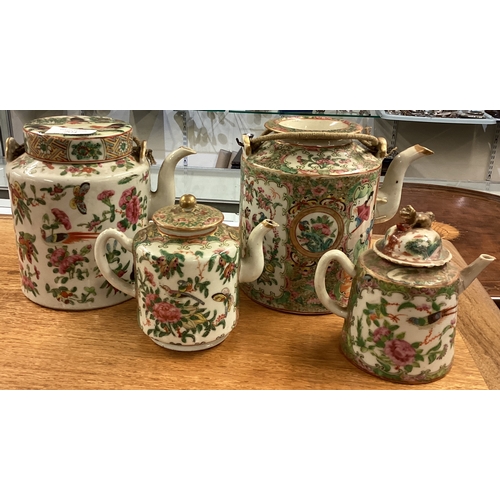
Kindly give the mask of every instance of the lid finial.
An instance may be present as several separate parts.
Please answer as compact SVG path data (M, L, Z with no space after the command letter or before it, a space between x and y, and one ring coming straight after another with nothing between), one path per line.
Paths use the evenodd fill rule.
M400 217L404 220L406 225L410 228L420 228L431 229L432 224L435 220L435 215L431 212L417 212L410 204L400 210Z
M194 195L190 194L185 194L180 197L179 203L180 207L184 210L189 211L193 210L197 203L196 197Z

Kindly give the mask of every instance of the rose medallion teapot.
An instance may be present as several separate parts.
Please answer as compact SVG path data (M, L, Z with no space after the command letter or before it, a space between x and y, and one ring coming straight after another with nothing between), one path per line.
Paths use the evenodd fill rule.
M392 162L384 178L383 188L379 189L382 161L388 151L385 139L362 134L362 126L351 122L322 116L301 117L293 116L266 121L267 131L257 138L243 135L241 219L243 241L261 218L271 218L281 225L265 237L265 270L255 282L245 284L242 288L254 301L281 311L308 314L327 313L315 295L313 283L317 261L328 250L339 249L345 252L353 262L369 246L374 222L383 222L393 217L399 206L404 175L409 165L414 161L433 152L419 145L414 146L400 153ZM326 277L339 301L346 305L350 283L338 265L336 271Z
M24 145L18 145L13 137L6 140L6 175L9 187L16 240L18 249L23 294L37 304L55 309L78 310L109 306L128 300L128 296L111 287L100 273L94 258L93 245L99 233L107 228L113 227L130 237L147 224L152 213L166 204L172 204L175 200L174 169L181 158L196 152L183 146L172 153L163 161L158 177L158 190L150 193L150 165L154 160L144 141L140 142L134 137L131 125L109 117L87 116L58 116L34 120L23 127ZM115 273L120 276L132 277L133 267L129 256L125 256L118 246L109 250L107 257Z
M341 348L346 357L359 368L384 379L397 382L412 384L432 382L446 375L451 368L454 355L454 341L456 333L458 297L488 264L496 259L484 253L462 271L451 262L451 253L443 246L441 238L431 227L433 213L418 213L409 205L399 213L405 222L391 227L372 249L365 251L354 265L346 255L338 250L332 250L324 254L318 262L315 278L315 286L319 299L326 308L345 319L341 339ZM353 279L348 306L342 307L330 297L325 286L325 276L332 261L337 261Z
M223 341L237 324L239 299L239 283L256 279L262 271L264 266L263 239L266 233L278 226L272 220L263 220L252 232L247 242L247 256L242 260L238 230L223 224L223 214L214 208L197 203L193 195L183 195L178 205L166 207L155 213L151 224L137 232L133 239L115 229L107 229L98 236L95 248L95 258L103 274L114 287L129 295L137 298L139 327L158 345L174 350L185 351L203 350L217 345ZM135 266L135 285L118 277L109 264L107 245L110 239L115 239L126 249L133 254Z

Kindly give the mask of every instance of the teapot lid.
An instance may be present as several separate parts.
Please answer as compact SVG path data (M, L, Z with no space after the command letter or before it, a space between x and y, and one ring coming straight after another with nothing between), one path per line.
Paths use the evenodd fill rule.
M291 132L305 132L310 131L327 132L360 133L364 127L356 123L345 120L330 117L320 116L289 116L274 119L267 121L264 126L269 130L276 132L286 133Z
M434 214L430 212L418 212L410 204L399 212L404 221L388 229L384 237L376 242L373 249L380 257L394 263L415 267L431 267L442 266L453 258L450 251L444 248L441 237L436 231L431 228L432 223L435 219Z
M104 116L68 116L64 115L36 119L24 125L23 131L26 153L30 156L46 162L63 163L85 163L115 161L125 157L131 154L134 144L131 125L123 121Z
M173 236L187 237L196 236L202 236L211 233L224 219L223 213L212 207L197 203L196 197L190 194L185 194L179 199L179 204L165 207L155 212L153 216L153 221L163 233Z
M244 133L243 138L244 161L255 167L282 172L287 175L294 174L309 176L340 176L363 173L380 173L382 159L387 154L387 140L363 133L363 128L360 124L337 118L322 116L287 116L269 120L264 124L266 131L256 138Z

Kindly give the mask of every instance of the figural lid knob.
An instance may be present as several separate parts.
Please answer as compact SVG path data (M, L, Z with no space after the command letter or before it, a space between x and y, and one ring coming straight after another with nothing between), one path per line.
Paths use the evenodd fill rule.
M218 210L212 207L206 205L198 204L194 195L186 194L180 197L179 204L162 208L153 214L153 220L160 230L164 233L174 236L187 237L210 234L224 219L223 214Z
M399 264L416 267L429 267L442 266L452 258L451 254L443 245L441 237L432 227L432 223L435 219L433 212L418 212L409 204L400 211L400 215L405 221L388 229L384 237L376 242L373 249L379 256L389 261Z

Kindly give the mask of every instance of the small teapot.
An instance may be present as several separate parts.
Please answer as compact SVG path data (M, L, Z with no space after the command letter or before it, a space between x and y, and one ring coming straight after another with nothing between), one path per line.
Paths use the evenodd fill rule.
M450 371L454 355L454 341L456 332L458 297L488 264L496 259L484 253L462 271L450 261L453 255L443 246L440 235L430 227L435 217L431 212L416 212L410 205L401 210L400 214L404 222L391 227L373 247L362 254L355 267L343 252L335 250L326 253L319 261L315 276L315 287L318 297L326 308L345 319L341 339L341 349L345 356L359 368L371 374L391 381L410 384L428 383L443 377ZM325 286L325 276L332 261L337 261L353 279L347 307L343 307L330 298Z
M95 259L102 273L111 285L124 293L137 298L138 304L138 322L144 333L160 346L177 351L197 351L215 346L225 340L238 322L239 282L255 280L262 272L264 266L263 243L264 234L279 225L268 219L262 221L253 231L247 243L246 257L241 259L239 229L223 224L223 214L215 208L197 203L194 195L182 195L178 205L172 205L156 211L150 224L138 232L132 239L115 229L107 229L98 236L95 247ZM108 261L107 241L114 238L127 250L133 253L135 266L135 284L125 281L112 270Z

